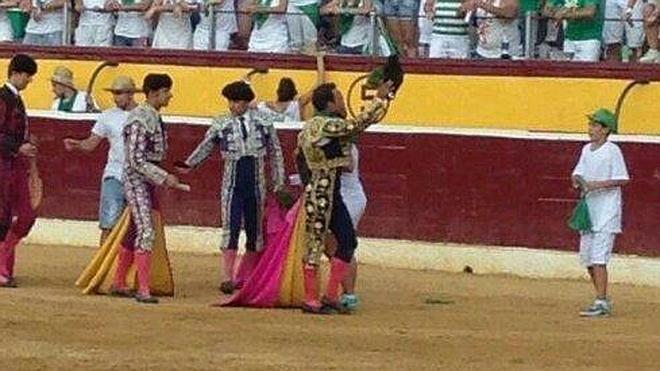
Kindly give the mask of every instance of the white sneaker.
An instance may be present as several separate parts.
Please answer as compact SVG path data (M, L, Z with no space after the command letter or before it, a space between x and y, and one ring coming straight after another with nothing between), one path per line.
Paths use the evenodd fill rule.
M611 313L611 303L607 300L600 299L596 299L593 304L584 310L579 313L581 317L592 317L609 316Z
M660 51L657 49L649 49L639 60L640 63L655 63L660 62Z

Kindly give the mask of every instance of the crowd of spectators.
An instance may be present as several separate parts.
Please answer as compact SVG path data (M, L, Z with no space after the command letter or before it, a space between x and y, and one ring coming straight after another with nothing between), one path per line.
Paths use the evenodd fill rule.
M331 53L386 56L396 52L406 57L502 59L533 58L586 61L625 61L660 62L658 39L659 11L654 0L643 3L639 0L0 0L0 41L49 46L67 44L94 46L147 47L170 49L225 50L231 49L275 53L304 53L321 48Z

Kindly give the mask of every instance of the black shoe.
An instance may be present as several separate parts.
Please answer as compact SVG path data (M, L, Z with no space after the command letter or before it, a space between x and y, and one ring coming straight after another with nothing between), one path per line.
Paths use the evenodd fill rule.
M155 297L150 295L143 295L138 293L135 296L136 301L140 303L149 304L158 304L159 302L158 298Z
M306 303L303 303L302 308L301 308L303 313L309 314L326 315L331 315L337 313L332 308L322 304L321 306L313 306Z
M233 293L236 288L234 283L231 281L225 281L221 283L220 288L219 288L221 292L227 295L229 295Z
M6 277L4 278L8 280L4 283L0 283L0 288L17 288L18 286L14 278L12 277Z
M112 285L109 291L109 295L115 297L127 298L131 298L135 297L135 291L127 288L118 288Z
M322 306L330 308L339 314L350 314L351 310L340 302L341 301L333 301L328 298L324 295L321 300Z

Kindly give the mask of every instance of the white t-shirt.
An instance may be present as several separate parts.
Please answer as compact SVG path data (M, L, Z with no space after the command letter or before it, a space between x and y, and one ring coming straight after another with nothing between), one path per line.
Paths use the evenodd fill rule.
M582 176L585 181L628 180L629 176L621 150L616 144L608 141L594 151L591 150L591 143L586 144L583 148L578 162L572 174ZM622 207L622 193L620 187L594 190L588 193L586 198L592 224L592 231L597 232L621 233Z
M7 13L6 9L0 9L0 42L13 41L13 30L9 19Z
M225 0L220 6L216 6L216 32L222 32L233 33L237 31L237 26L236 15L234 12L234 2L230 0ZM210 22L211 16L203 11L200 14L201 18L200 22L197 26L197 28L202 28L208 32L210 29ZM203 5L205 2L201 0L198 2Z
M368 44L370 40L371 21L368 16L360 15L354 15L350 28L342 35L340 42L342 46L353 48L363 46ZM363 7L363 1L359 1L355 8Z
M101 113L92 129L92 133L108 140L110 147L108 153L107 161L103 175L103 179L110 177L121 180L122 178L125 154L124 151L124 142L123 131L130 111L124 111L116 106Z
M486 58L500 58L503 52L502 48L504 41L508 42L509 48L508 53L512 56L522 56L522 48L520 32L518 26L518 19L512 20L498 18L493 14L489 13L480 7L476 12L477 17L478 31L478 41L476 50L478 54ZM500 7L502 0L496 0L492 1L492 6Z
M53 11L42 12L42 19L38 22L31 16L30 19L26 27L25 32L40 35L63 31L64 18L62 8ZM37 7L41 4L42 6L47 4L51 1L46 1L32 0L32 6Z
M289 104L282 114L285 115L284 122L301 122L300 111L300 105L298 100L295 99L291 101L290 100ZM266 102L261 102L257 105L257 109L262 112L271 114L272 113L278 113L267 106Z
M128 38L140 38L149 37L152 32L152 23L144 18L144 13L138 12L130 12L118 12L116 24L114 32L115 35L122 36ZM139 4L142 0L136 0L134 4Z
M83 91L78 91L73 104L71 112L86 112L87 105L86 101L87 93ZM58 110L61 98L55 98L52 104L51 110ZM96 106L95 102L94 104L95 108Z
M248 51L253 52L284 53L288 52L288 31L285 14L268 14L266 21L260 26L256 21L254 23L248 46ZM270 5L271 8L276 8L279 4L279 0L273 0Z
M79 25L90 26L99 26L112 25L114 21L113 15L110 13L106 13L86 10L82 12L79 21ZM83 4L84 8L89 9L103 9L106 0L83 0Z
M356 145L352 144L350 149L351 151L351 171L344 170L341 175L341 185L340 192L348 211L355 229L357 229L360 220L366 208L367 199L360 179L359 166L359 152Z

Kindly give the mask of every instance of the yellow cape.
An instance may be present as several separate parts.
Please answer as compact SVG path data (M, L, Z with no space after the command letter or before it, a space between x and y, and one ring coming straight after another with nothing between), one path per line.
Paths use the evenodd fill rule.
M130 225L130 213L127 207L104 243L84 270L76 282L76 286L82 288L83 294L107 294L112 284L116 270L119 250ZM174 286L168 254L166 248L163 224L159 213L155 210L153 213L156 230L156 236L152 255L150 288L153 295L172 296L174 292ZM137 288L136 269L133 264L127 275L127 283L129 287Z

